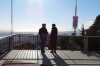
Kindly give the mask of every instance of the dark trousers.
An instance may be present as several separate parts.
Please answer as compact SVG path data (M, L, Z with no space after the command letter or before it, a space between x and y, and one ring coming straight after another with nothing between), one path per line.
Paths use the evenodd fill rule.
M51 50L54 51L52 50L56 51L56 44L51 44Z
M46 43L46 39L41 38L41 51L44 51L44 48Z

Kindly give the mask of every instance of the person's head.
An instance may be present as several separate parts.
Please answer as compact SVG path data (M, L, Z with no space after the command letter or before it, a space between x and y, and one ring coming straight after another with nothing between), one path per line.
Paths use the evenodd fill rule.
M57 25L53 24L52 23L52 27L55 27Z
M46 27L46 24L42 24L42 27Z

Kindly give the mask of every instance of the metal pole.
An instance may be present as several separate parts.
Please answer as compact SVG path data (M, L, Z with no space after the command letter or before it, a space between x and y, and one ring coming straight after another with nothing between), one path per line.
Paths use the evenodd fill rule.
M11 36L13 33L13 0L11 0Z
M10 49L13 49L13 0L11 0L11 35L10 40L9 38L10 43L9 46L10 44Z
M74 35L76 35L76 28L74 28Z
M76 1L75 12L75 16L77 16L77 0Z
M76 1L75 12L75 18L77 15L77 0ZM76 27L74 27L74 35L76 35Z
M37 34L37 65L39 62L38 51L38 38L39 36Z

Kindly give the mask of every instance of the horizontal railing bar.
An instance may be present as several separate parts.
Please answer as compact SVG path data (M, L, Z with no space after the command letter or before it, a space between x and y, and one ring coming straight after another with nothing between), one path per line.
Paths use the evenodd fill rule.
M100 36L79 36L75 35L77 36L71 35L58 35L58 38L60 36L71 37L100 37ZM13 36L19 36L17 35L24 36L34 36L32 37L36 36L40 36L39 35L29 34L17 34ZM47 37L49 36L51 35L47 35Z
M58 37L62 37L60 36L65 37L63 36L68 37L92 37L90 38L95 37L100 37L100 36L73 36L67 35L69 36L62 35L58 35ZM39 37L39 35L29 34L17 34L12 36L20 36L18 35L23 36L28 36L37 37L35 36ZM11 35L8 36L0 37L0 39L11 37ZM49 36L50 35L46 36L49 37Z

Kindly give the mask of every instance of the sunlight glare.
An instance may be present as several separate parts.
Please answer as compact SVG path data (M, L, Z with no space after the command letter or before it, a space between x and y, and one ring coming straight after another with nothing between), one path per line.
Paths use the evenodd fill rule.
M38 2L42 2L42 0L38 0Z
M33 2L33 0L29 0L29 2Z
M43 1L41 0L27 0L31 3L34 1L38 1L39 3Z
M33 3L34 0L27 0L30 2L28 3Z
M32 4L34 2L39 2L37 3L41 4L43 0L28 0L29 4Z

